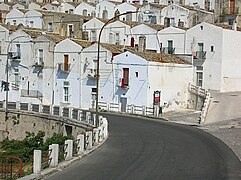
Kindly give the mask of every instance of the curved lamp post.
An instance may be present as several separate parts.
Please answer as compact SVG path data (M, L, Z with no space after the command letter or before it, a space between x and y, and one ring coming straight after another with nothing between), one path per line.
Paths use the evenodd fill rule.
M9 54L10 45L17 39L24 37L28 37L30 36L23 35L22 36L18 36L12 39L9 43L7 47L7 53L6 68L6 92L5 107L5 122L8 118L8 99L9 93L8 95L9 87L9 62L8 62L10 57Z
M137 8L137 11L131 11L116 15L110 19L104 24L100 30L100 32L98 38L98 42L97 59L97 72L96 79L97 77L96 82L96 125L98 128L99 124L99 105L98 107L99 99L98 100L99 93L99 85L100 69L100 61L99 63L100 59L99 60L100 56L100 44L101 36L102 32L106 25L107 25L114 20L119 17L123 15L131 14L133 13L137 13L139 12Z

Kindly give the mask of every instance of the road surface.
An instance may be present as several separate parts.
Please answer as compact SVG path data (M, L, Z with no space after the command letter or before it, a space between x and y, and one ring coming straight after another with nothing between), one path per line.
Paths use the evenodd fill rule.
M239 160L229 147L216 138L203 131L193 127L176 124L172 124L164 121L148 120L138 117L134 117L105 114L109 121L109 138L103 145L92 153L86 156L76 163L67 168L62 171L55 174L50 177L45 178L49 180L75 180L79 179L88 180L125 180L129 179L134 180L140 180L144 179L149 180L155 179L166 180L197 180L195 179L206 180L241 179L241 164Z

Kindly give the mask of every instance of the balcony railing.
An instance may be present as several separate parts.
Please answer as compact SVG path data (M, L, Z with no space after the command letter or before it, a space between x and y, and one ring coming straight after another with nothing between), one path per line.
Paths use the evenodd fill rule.
M174 54L175 52L175 48L171 47L163 47L162 50L163 53L168 54Z
M70 70L70 64L59 63L58 66L58 71L67 72L67 74Z
M237 14L239 14L239 7L235 7L237 6L230 8L232 7L224 7L223 10L223 15Z
M206 51L196 51L194 54L194 59L202 59L200 60L206 59Z
M9 58L12 60L16 60L20 61L21 57L21 52L9 52Z
M26 97L37 98L41 100L43 97L42 93L37 90L30 90L22 89L21 92L21 97Z

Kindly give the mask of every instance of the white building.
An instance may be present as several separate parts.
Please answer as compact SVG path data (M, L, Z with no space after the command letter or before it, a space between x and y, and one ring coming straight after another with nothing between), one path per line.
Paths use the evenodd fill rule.
M160 52L160 45L158 41L158 34L157 36L158 30L159 30L163 28L162 26L152 26L148 24L141 24L131 28L131 34L130 34L134 41L133 45L134 43L135 48L141 49L142 50L140 51L145 50L156 52Z
M83 94L81 97L81 103L82 101L81 107L84 108L92 108L95 106L96 94L96 84L97 62L97 45L96 43L82 50L82 63L81 67L82 71L82 75L81 79L82 83L82 88L81 93ZM113 80L113 69L112 58L116 55L122 53L122 47L109 44L102 44L101 42L100 49L100 57L99 61L100 65L100 69L99 90L99 101L102 102L114 102L114 94L115 86Z
M169 27L158 31L158 37L160 45L161 49L162 47L162 52L168 54L185 54L184 48L185 50L186 36L186 30L181 29L174 27Z
M76 8L75 7L74 14L76 14L86 16L91 16L95 17L95 5L91 3L85 2L80 3Z
M218 90L222 92L233 91L240 91L241 87L241 73L238 67L241 67L241 55L240 50L241 46L240 42L241 36L241 32L230 29L226 29L226 26L221 27L210 24L203 22L188 30L187 33L187 37L186 52L194 54L194 61L200 65L196 67L200 70L197 73L197 79L198 85L202 86L207 89Z
M192 65L181 59L175 56L166 55L160 56L160 54L145 52L146 53L131 50L127 50L121 54L114 57L113 61L115 70L114 76L115 80L115 102L122 103L122 106L130 105L152 107L153 105L153 95L154 91L161 91L161 97L160 106L162 106L164 111L176 110L180 108L186 108L189 96L188 87L188 83L193 81L192 80L193 69Z
M126 3L122 3L116 6L115 8L115 12L119 11L117 12L120 14L130 12L135 12L137 11L137 7L129 3L125 2ZM123 15L118 18L122 21L137 21L137 13L128 13L130 14Z
M81 94L81 79L82 75L81 68L81 52L83 48L88 46L91 44L88 42L79 41L75 40L75 41L69 39L65 39L57 44L54 49L54 100L54 104L59 105L68 106L70 105L76 107L81 107L81 101L83 94Z
M64 2L60 4L58 8L58 12L60 12L72 14L74 13L75 8L77 5L72 3L66 2Z
M96 17L105 19L109 19L113 17L114 17L115 13L115 9L116 5L114 2L111 2L107 0L102 0L104 1L100 1L97 5L96 3Z

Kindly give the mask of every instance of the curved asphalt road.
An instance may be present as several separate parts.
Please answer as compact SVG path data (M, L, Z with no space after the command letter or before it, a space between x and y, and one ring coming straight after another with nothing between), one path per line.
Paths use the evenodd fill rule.
M105 114L109 121L109 129L110 131L108 140L99 148L89 155L84 157L78 162L58 173L46 178L50 180L65 180L70 179L76 180L80 179L87 180L107 180L111 179L116 180L140 180L144 179L149 180L155 179L166 180L194 180L198 179L203 180L220 180L225 179L236 180L241 180L241 164L239 160L231 150L223 143L218 139L202 131L195 128L166 122L154 121L136 117L131 117Z

